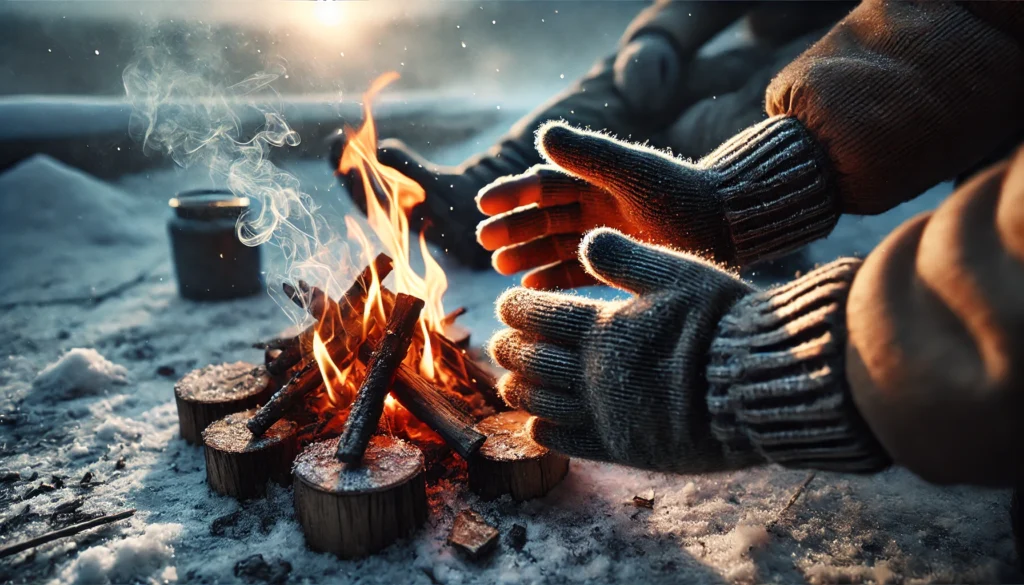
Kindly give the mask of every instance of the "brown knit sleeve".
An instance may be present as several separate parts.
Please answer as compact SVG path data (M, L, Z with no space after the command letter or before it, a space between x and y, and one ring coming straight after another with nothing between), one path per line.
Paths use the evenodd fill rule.
M967 6L943 2L901 2L868 0L855 9L816 44L784 69L767 89L766 108L769 116L786 115L797 117L826 149L836 172L844 212L860 214L881 213L970 167L1021 129L1024 116L1024 50L1021 45L1024 3L1004 3L1000 6Z
M932 214L925 214L903 225L868 256L853 282L846 308L848 335L846 372L854 402L871 430L894 461L932 482L1007 486L1024 481L1024 147L1012 160L984 171L958 190Z

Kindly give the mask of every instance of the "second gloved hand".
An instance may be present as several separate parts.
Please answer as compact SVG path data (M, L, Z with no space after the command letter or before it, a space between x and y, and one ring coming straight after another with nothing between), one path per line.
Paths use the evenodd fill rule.
M759 291L699 258L640 243L612 230L594 230L584 240L579 253L588 272L599 280L635 295L623 301L597 301L574 295L519 289L510 290L498 302L498 317L511 328L497 334L491 344L491 356L510 372L501 379L500 390L507 404L535 415L530 432L539 443L574 457L618 463L646 469L692 473L732 469L768 462L843 471L874 471L888 464L887 457L862 421L850 395L845 376L845 300L860 261L841 259L780 288Z
M698 259L640 244L612 230L597 230L586 239L580 252L593 276L639 296L625 302L602 302L574 296L515 288L498 301L499 318L513 329L498 333L490 347L495 361L512 372L501 379L501 395L510 405L537 415L532 432L540 443L573 456L666 471L707 471L732 467L759 459L752 451L730 461L722 445L711 435L704 402L707 388L704 372L704 355L719 319L751 289L738 279Z
M749 127L694 164L641 145L629 144L600 134L574 129L559 123L548 124L538 132L538 147L550 164L538 166L524 174L499 180L481 191L476 202L483 213L492 217L478 225L477 239L485 249L495 251L491 264L504 275L531 269L522 282L529 288L571 288L595 282L580 268L575 252L583 233L598 227L611 227L644 241L688 251L721 262L737 265L784 254L830 232L840 212L823 153L798 120L780 116Z

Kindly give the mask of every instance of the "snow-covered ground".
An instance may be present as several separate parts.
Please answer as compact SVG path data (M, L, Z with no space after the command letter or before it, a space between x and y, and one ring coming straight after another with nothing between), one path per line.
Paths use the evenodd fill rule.
M191 368L217 362L260 359L250 342L275 336L291 324L269 296L202 305L177 297L165 231L166 199L180 189L204 185L204 175L168 169L130 175L107 184L47 158L36 158L0 177L0 231L5 250L0 280L0 546L96 515L137 508L131 519L0 560L0 582L121 583L135 582L532 583L603 582L647 583L804 582L1020 582L1008 518L1008 492L931 486L896 468L871 478L819 473L785 516L779 513L807 473L771 467L710 476L670 476L574 460L568 478L545 499L519 504L506 500L482 503L462 485L444 480L432 492L428 524L412 538L368 559L348 562L307 550L294 516L290 489L274 488L266 499L244 504L211 493L206 486L202 452L178 439L172 387ZM824 262L844 253L865 252L902 219L936 204L949 189L941 188L882 217L844 220L831 238L810 248L809 262ZM504 543L492 557L476 563L463 560L444 543L455 514L470 506L507 534L514 523L527 527L527 542L521 552ZM471 273L446 263L451 288L446 305L470 308L464 319L479 344L497 328L491 303L514 280L489 273ZM285 164L333 214L351 209L324 162L309 160ZM454 162L489 142L501 128L500 123L463 144L433 155L442 162ZM634 507L633 495L654 495L653 510ZM793 265L756 276L763 282L794 270Z

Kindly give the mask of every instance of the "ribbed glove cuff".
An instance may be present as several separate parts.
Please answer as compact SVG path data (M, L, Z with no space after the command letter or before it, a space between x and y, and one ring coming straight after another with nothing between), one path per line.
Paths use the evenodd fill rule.
M777 116L750 127L732 138L702 160L699 165L717 174L715 193L721 198L722 208L732 246L732 262L741 266L760 260L780 256L828 234L835 225L841 212L840 201L832 181L829 163L825 153L799 121L791 117Z
M707 400L713 434L726 446L727 452L756 451L772 462L787 466L851 472L873 472L888 466L889 459L854 407L845 376L844 366L846 297L860 261L846 258L832 263L782 287L754 293L739 301L720 322L709 352L710 360L706 370L709 389Z

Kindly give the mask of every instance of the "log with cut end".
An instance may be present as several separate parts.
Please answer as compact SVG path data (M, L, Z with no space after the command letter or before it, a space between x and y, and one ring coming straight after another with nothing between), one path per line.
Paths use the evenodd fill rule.
M273 392L272 381L265 368L242 362L227 364L210 365L190 372L175 385L175 395L181 436L190 444L202 444L202 431L211 423L231 413L247 410L267 401Z
M261 436L254 436L248 429L246 424L255 411L251 410L229 415L211 424L203 433L208 484L215 492L241 499L250 499L265 495L267 482L271 481L286 486L291 479L290 470L297 453L297 424L288 420L278 420Z
M497 545L499 534L498 530L491 525L478 513L472 510L465 510L456 517L447 541L472 559L479 559L493 550Z
M425 302L413 296L399 293L386 325L383 337L367 363L366 374L355 398L339 442L337 456L343 463L358 464L372 435L377 427L384 408L384 402L397 370L406 356L421 312Z
M357 558L377 552L398 539L409 535L422 525L427 515L427 506L423 454L417 447L389 435L375 435L371 440L359 466L351 466L336 459L338 438L312 444L299 455L293 468L296 515L308 544L313 550L332 553L342 558Z
M398 369L391 385L391 393L399 403L418 419L443 438L448 445L462 457L467 460L482 446L487 437L474 429L475 423L474 419L451 404L439 389L406 364L402 364ZM368 347L364 345L360 352L359 359L365 363L369 361L371 353Z
M477 425L477 430L488 436L486 441L469 463L469 487L484 499L492 499L509 493L514 500L521 501L543 496L560 483L569 470L569 459L536 443L530 436L526 424L530 415L521 411L507 411L486 418Z

